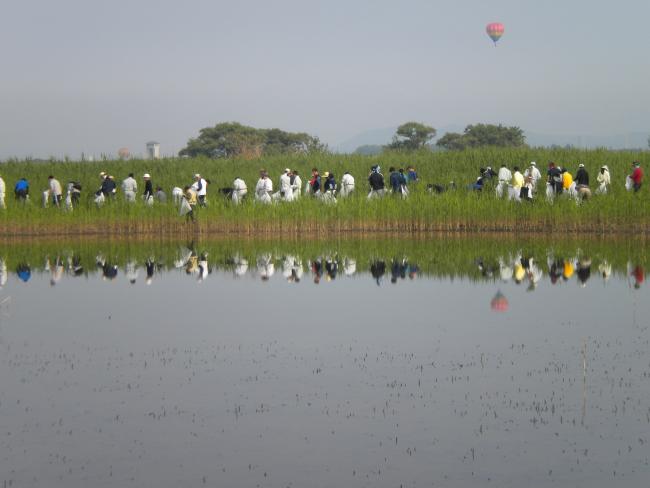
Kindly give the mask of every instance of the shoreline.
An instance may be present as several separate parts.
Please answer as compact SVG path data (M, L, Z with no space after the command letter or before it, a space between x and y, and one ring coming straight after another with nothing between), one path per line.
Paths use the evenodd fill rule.
M0 236L0 242L24 239L71 238L75 239L96 238L136 239L141 240L151 239L172 240L190 237L219 238L272 239L311 240L331 237L344 238L360 238L391 237L410 238L491 236L495 237L542 236L546 238L588 237L592 238L644 238L650 235L650 225L587 223L578 225L574 222L550 224L546 222L528 223L525 228L515 222L491 223L462 222L452 223L430 222L368 222L363 224L342 222L324 222L297 224L292 222L287 225L272 223L255 224L251 223L236 224L220 222L146 222L110 222L102 225L86 223L79 224L63 223L44 225L17 225L13 223L5 228Z

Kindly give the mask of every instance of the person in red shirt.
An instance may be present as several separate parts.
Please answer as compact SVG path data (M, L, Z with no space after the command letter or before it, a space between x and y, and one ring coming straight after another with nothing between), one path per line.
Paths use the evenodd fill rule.
M638 161L633 162L633 171L630 177L632 179L634 192L638 192L641 188L643 177L643 171Z
M637 265L634 269L631 275L634 279L635 280L634 287L636 289L640 288L643 283L645 279L645 272L643 267L639 265Z

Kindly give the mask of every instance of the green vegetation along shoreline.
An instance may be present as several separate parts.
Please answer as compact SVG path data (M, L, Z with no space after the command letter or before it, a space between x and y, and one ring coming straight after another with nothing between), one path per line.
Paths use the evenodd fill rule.
M636 194L625 191L624 181L633 160L640 160L643 167L647 153L591 150L518 148L514 149L488 149L432 153L428 151L410 153L390 152L375 156L323 154L280 156L252 160L193 158L88 162L8 162L0 165L0 173L7 185L7 209L0 211L0 224L4 235L133 235L137 234L179 236L202 234L288 235L388 232L416 233L445 232L497 232L571 234L650 234L650 209L647 185ZM608 195L597 195L578 206L573 199L561 198L549 205L541 194L532 202L517 203L497 198L489 183L481 193L465 189L476 179L480 167L492 166L495 170L502 164L524 168L532 160L542 169L552 160L574 172L582 162L591 175L593 190L598 167L607 164L613 178ZM344 171L349 171L356 179L356 193L332 206L303 196L300 201L266 206L253 203L252 193L261 167L267 168L277 190L279 176L286 166L299 171L304 185L313 167L334 173L339 181ZM147 207L140 199L133 204L127 203L119 191L114 201L96 209L92 199L100 184L99 174L102 170L113 174L118 185L131 171L143 188L142 175L150 172L155 187L162 186L170 202ZM371 165L380 165L385 174L390 166L400 167L415 166L421 180L410 188L409 199L403 200L390 196L374 201L367 201L367 176ZM197 209L197 223L186 223L171 200L171 188L190 184L196 172L212 181L208 189L209 207ZM71 213L58 208L40 208L40 195L47 187L47 178L51 173L63 184L73 180L82 184L81 200ZM249 189L249 200L236 207L218 191L230 186L237 175L245 180ZM32 199L28 205L19 205L12 196L13 184L23 175L30 183ZM426 184L448 185L453 180L457 190L436 194L426 192Z

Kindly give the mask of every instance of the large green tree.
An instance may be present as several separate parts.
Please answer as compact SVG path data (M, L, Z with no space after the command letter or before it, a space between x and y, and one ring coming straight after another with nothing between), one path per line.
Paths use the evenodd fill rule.
M315 137L305 133L294 133L283 131L279 129L260 129L243 125L236 122L228 122L201 129L198 137L190 139L185 147L180 151L179 155L193 157L197 156L220 157L240 157L251 158L274 154L309 153L326 151L327 147Z
M425 147L430 140L436 136L436 129L418 122L407 122L398 127L392 141L387 147L388 149L399 150L417 150Z
M484 124L476 124L467 126L462 134L456 133L447 133L437 141L436 145L445 149L452 150L459 150L470 148L487 146L506 147L520 147L525 145L525 136L522 129L515 126L507 127L502 125Z

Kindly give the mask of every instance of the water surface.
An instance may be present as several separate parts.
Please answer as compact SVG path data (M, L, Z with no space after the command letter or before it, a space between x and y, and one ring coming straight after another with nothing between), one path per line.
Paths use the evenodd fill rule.
M403 244L258 244L254 246L186 243L161 247L93 245L5 246L0 252L0 466L0 481L7 486L156 486L300 487L359 486L542 486L647 487L650 432L650 364L645 250L642 245L533 244L419 243Z

